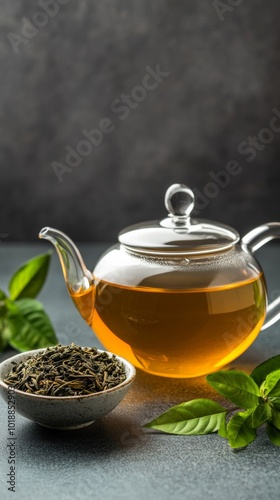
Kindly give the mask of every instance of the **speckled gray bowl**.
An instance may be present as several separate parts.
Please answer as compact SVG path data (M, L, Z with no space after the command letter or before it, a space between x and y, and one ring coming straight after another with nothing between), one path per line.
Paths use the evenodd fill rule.
M59 397L44 396L33 394L29 394L19 390L11 390L3 381L12 367L12 362L19 362L23 361L28 357L44 351L46 349L39 349L18 354L4 361L0 365L0 394L5 401L11 405L14 397L15 403L15 411L27 418L45 427L57 429L77 429L89 425L98 419L106 415L117 406L127 393L135 377L136 372L134 367L126 360L116 355L117 359L124 364L126 372L126 380L115 387L101 392L83 396ZM112 353L106 351L110 357ZM97 352L104 352L101 349Z

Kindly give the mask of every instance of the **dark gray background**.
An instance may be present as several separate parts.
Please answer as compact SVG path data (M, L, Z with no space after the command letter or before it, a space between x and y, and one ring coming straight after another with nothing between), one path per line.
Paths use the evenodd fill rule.
M251 135L256 136L269 124L274 108L280 109L279 23L280 13L279 0L249 2L228 0L221 2L220 19L213 0L68 0L53 17L47 15L47 24L28 38L20 39L17 55L7 35L11 33L22 36L25 16L31 22L42 8L37 1L1 1L1 29L0 52L1 76L0 109L1 119L0 178L0 241L36 241L38 231L44 224L60 228L78 241L112 241L123 226L146 219L164 217L163 195L169 184L183 181L202 193L212 181L210 173L225 170L228 161L237 160L243 171L230 179L229 185L207 202L201 216L227 222L243 232L262 222L280 219L279 183L280 133L276 133L250 163L248 155L238 153L238 146ZM79 165L59 181L52 167L54 160L65 164L66 146L76 147L83 137L82 130L97 128L101 118L110 117L116 127ZM112 102L142 83L148 65L154 69L158 63L162 71L170 73L156 89L149 91L146 98L122 121L111 109Z

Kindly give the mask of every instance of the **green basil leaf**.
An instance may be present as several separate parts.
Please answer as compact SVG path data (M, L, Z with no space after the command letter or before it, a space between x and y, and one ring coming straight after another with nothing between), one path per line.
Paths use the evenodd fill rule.
M246 446L251 443L255 439L257 434L255 429L252 426L252 422L251 415L253 410L251 409L244 412L240 412L235 414L230 420L227 427L227 436L229 443L232 448L240 448Z
M268 374L276 370L280 370L280 355L271 358L257 366L250 375L257 384L259 387L266 378Z
M227 438L227 429L226 414L221 422L220 427L218 431L218 435L223 438Z
M272 411L272 422L275 427L280 430L280 413L277 409L273 408Z
M273 371L267 375L266 379L263 381L260 387L261 394L265 397L270 394L270 393L275 387L280 380L280 369Z
M12 333L11 337L9 342L11 346L20 351L24 351L34 349L47 347L58 343L57 339L49 318L45 312L41 303L33 299L20 299L15 303L15 307L12 311L11 309L7 320Z
M275 385L273 389L269 392L268 396L269 400L273 398L278 398L279 400L280 396L280 381L278 381Z
M220 427L222 422L229 410L223 407L211 400L201 398L177 405L177 406L172 407L166 412L144 426L145 427L156 429L164 432L173 434L190 435L208 434L217 431Z
M7 314L7 309L6 300L0 300L0 319L3 318L5 318Z
M13 316L17 316L19 311L18 312L18 308L16 304L13 300L7 299L5 300L6 310L6 317Z
M278 430L275 426L270 423L267 423L266 429L269 438L272 443L278 446L280 446L280 430Z
M234 370L227 371L221 371L211 374L206 377L207 382L220 394L235 404L242 408L247 409L257 406L259 401L260 391L258 387L252 378L243 372Z
M280 411L280 397L270 398L269 396L269 400L273 405L273 406L276 410Z
M9 290L12 301L13 300L24 298L33 298L37 296L43 285L45 281L50 263L51 251L50 252L43 254L31 259L23 264L14 274L11 279L9 283Z
M8 346L11 335L11 331L9 327L8 320L7 322L6 318L0 318L0 350L1 352L4 351L7 346Z
M268 420L271 419L271 415L272 415L271 409L268 403L261 403L263 404L258 404L258 406L253 410L252 417L252 428L256 428L260 426Z
M7 298L6 295L3 290L0 290L0 301L2 301L6 299Z

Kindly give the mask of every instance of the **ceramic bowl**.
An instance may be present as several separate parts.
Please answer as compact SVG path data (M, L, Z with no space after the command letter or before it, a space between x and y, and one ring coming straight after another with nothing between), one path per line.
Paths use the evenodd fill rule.
M65 397L45 396L28 393L8 387L4 380L7 375L11 370L13 362L19 363L28 357L44 351L46 349L39 349L18 354L4 361L0 365L0 393L3 399L12 406L14 396L15 407L15 411L25 417L45 427L57 429L77 429L92 424L95 420L104 416L113 410L117 406L127 393L135 377L136 372L134 367L126 360L116 355L117 360L123 363L126 373L126 380L113 388L97 393L81 396L69 396ZM106 352L111 357L113 354L107 351L98 350L98 352Z

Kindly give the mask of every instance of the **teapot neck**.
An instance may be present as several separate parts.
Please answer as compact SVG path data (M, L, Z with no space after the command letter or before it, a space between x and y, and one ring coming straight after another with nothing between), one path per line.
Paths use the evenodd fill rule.
M86 267L78 249L71 239L64 233L56 229L48 227L44 227L39 234L39 238L49 240L55 247L59 257L65 281L70 291L78 293L88 289L93 285L93 275Z

